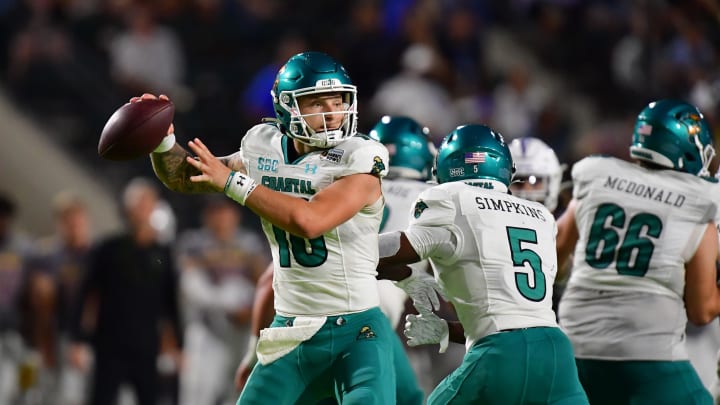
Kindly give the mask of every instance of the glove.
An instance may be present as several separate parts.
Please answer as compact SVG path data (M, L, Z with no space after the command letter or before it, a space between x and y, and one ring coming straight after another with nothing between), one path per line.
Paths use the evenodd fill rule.
M406 316L406 320L404 334L408 338L407 342L408 346L412 347L425 344L440 344L439 353L444 353L448 347L449 341L449 330L447 322L433 313L427 313L418 315L410 314Z
M411 275L405 279L395 282L395 285L403 290L412 300L414 306L420 314L430 314L434 310L440 310L440 302L437 294L443 295L440 288L432 276L420 270L412 269Z

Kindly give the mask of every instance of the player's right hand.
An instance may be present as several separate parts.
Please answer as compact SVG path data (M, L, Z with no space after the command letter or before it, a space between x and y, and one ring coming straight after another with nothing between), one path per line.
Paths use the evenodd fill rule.
M408 346L412 347L425 344L440 344L439 352L444 354L449 344L449 328L447 322L433 313L427 313L418 315L410 314L406 316L406 320L404 334L408 338L407 342Z

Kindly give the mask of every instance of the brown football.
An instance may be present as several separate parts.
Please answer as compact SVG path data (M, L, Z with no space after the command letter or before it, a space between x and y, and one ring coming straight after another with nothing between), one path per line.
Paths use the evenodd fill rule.
M173 120L174 114L174 104L168 100L152 99L146 99L132 103L127 103L114 112L103 128L98 145L98 154L105 159L118 161L129 160L147 156L160 144Z

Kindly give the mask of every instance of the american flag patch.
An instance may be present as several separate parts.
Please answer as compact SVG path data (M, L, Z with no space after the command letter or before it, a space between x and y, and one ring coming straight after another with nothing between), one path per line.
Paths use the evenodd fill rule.
M466 164L473 163L484 163L486 160L486 153L484 152L470 152L464 154L464 161Z
M643 135L651 135L652 131L652 126L647 124L642 124L642 125L638 127L637 132L638 134Z

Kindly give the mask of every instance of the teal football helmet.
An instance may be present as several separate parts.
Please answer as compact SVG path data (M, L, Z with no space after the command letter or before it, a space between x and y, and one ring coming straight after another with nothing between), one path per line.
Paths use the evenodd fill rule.
M311 146L322 148L329 148L356 134L357 128L357 91L343 66L326 54L318 52L304 52L291 57L279 71L271 92L276 117L285 133L289 136ZM330 113L319 113L324 116L331 114L344 114L342 123L338 129L328 128L325 124L325 129L320 131L313 130L304 119L310 115L301 115L298 103L298 98L306 95L340 93L343 99L344 110Z
M389 177L395 177L424 180L428 180L431 174L433 162L436 150L429 138L429 129L421 125L411 118L400 116L383 116L370 132L369 136L385 145L389 153Z
M444 138L439 148L434 169L438 183L481 179L498 181L509 187L514 171L514 164L510 151L501 134L484 125L473 124L458 127Z
M659 166L704 177L710 175L708 168L715 152L712 142L711 131L701 112L693 105L677 100L665 99L652 102L640 112L637 118L630 148L630 154L632 158L654 163Z

